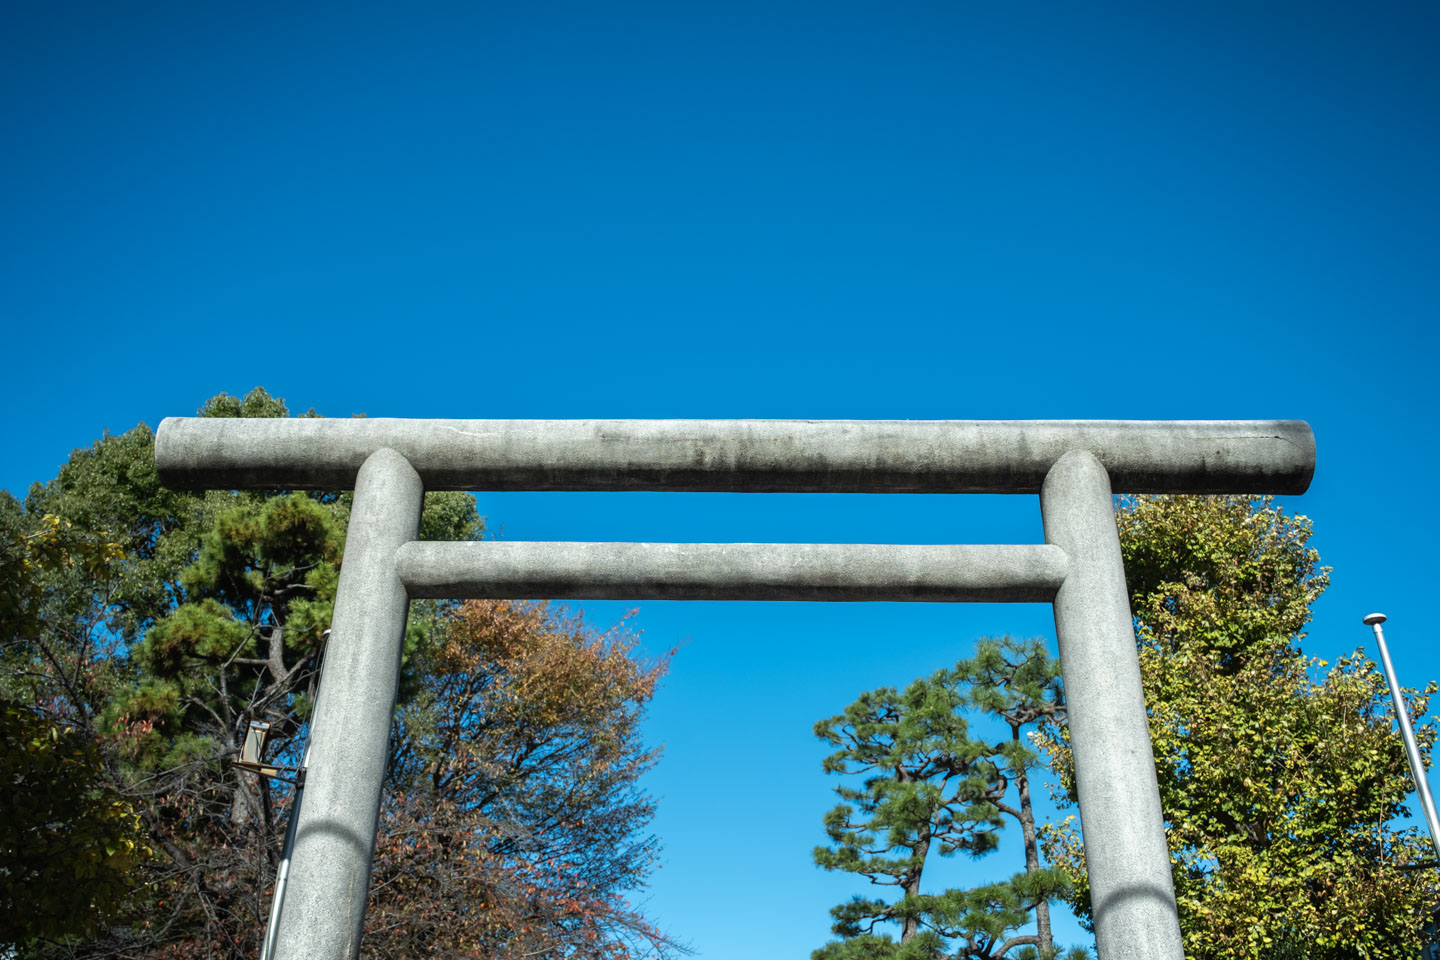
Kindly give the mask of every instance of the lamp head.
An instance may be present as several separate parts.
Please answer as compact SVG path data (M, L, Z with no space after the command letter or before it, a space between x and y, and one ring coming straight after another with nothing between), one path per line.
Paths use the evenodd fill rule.
M241 763L256 765L262 764L266 740L271 727L270 723L251 720L248 726L241 749Z
M1363 618L1363 622L1367 625L1375 625L1384 623L1387 619L1386 615L1382 613L1371 613Z

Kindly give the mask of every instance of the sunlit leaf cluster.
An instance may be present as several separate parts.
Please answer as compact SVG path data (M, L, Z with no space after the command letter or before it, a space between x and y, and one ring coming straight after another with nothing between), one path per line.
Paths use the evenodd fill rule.
M1383 677L1361 649L1332 665L1304 654L1301 647L1312 604L1328 584L1329 570L1319 565L1308 518L1288 515L1265 497L1148 497L1126 500L1118 518L1186 953L1197 960L1303 956L1314 958L1413 958L1418 954L1420 929L1440 894L1432 870L1411 868L1433 857L1412 830L1397 827L1411 783ZM1074 904L1086 916L1089 908L1081 839L1073 818L1046 828L1046 853L1071 876ZM1073 798L1074 787L1065 732L1052 726L1043 741L1062 783L1063 799ZM1423 719L1434 685L1407 695L1412 716ZM1435 740L1434 723L1424 722L1417 732L1427 758Z

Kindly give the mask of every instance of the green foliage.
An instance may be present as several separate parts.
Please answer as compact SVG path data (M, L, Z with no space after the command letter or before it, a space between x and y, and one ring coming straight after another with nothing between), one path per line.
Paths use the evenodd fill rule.
M1041 866L1035 815L1032 803L1032 771L1042 763L1039 752L1031 745L1030 734L1042 724L1059 724L1065 715L1059 661L1050 656L1043 639L1018 640L1010 637L980 639L973 658L960 662L954 669L968 690L967 706L1004 724L1010 735L991 744L999 781L990 801L1021 828L1027 871L983 893L994 905L976 911L976 929L982 930L987 939L967 946L971 956L982 956L997 944L1003 947L1007 942L1023 951L1033 949L1045 957L1054 952L1048 903L1069 892L1069 879L1061 869ZM1006 931L1025 922L1013 917L1033 910L1037 928L1033 944L1022 938L1007 938Z
M973 658L914 682L902 693L886 687L864 694L842 714L816 724L815 734L840 749L825 760L825 771L864 778L861 787L837 786L842 802L823 820L833 846L816 848L814 860L822 868L861 874L874 885L898 887L898 898L857 897L832 909L834 932L843 938L814 952L815 959L956 957L977 960L1056 956L1049 928L1048 903L1068 890L1064 873L1040 866L1028 775L1039 759L1023 736L1039 719L1059 716L1063 709L1057 665L1040 642L982 639ZM933 893L921 890L929 854L981 856L995 849L1007 816L1022 826L1027 868L1006 881ZM972 738L965 713L978 711L1003 721L1011 735L994 742ZM878 930L884 925L899 925L900 941ZM1036 916L1037 934L1017 933Z
M1286 515L1265 497L1150 497L1128 500L1118 518L1150 717L1150 726L1187 956L1201 960L1303 955L1312 958L1414 958L1419 952L1419 926L1440 893L1432 871L1402 869L1431 856L1412 831L1393 828L1411 784L1382 676L1360 650L1333 666L1306 657L1299 647L1311 606L1329 580L1310 546L1310 520ZM1072 819L1046 828L1046 851L1074 882L1073 905L1086 917L1089 909L1082 844ZM1069 752L1063 729L1051 727L1044 742L1067 794L1074 797ZM1433 686L1407 695L1413 717L1423 718ZM1427 756L1436 738L1433 724L1425 723L1416 731Z
M67 601L64 615L83 624L101 616L108 631L131 643L179 599L178 571L190 561L201 534L207 504L230 501L231 495L222 491L203 495L168 490L160 485L154 464L152 431L143 424L120 436L105 435L88 449L75 451L52 482L33 485L24 503L30 517L50 514L61 517L78 529L104 530L120 549L118 559L103 578L84 578L75 574L56 584L56 596Z
M842 870L868 876L872 883L898 886L913 896L932 844L945 856L960 850L979 855L994 848L1001 823L998 812L986 800L993 774L984 742L968 737L968 723L960 712L963 700L947 671L916 680L902 693L888 687L864 693L840 715L817 723L815 735L841 749L824 759L824 771L849 776L868 775L860 789L842 785L834 788L844 802L825 815L825 829L835 847L814 850L816 864L828 870ZM888 912L878 901L874 904L887 920L907 911L905 905ZM845 930L855 937L860 931L847 921Z
M221 418L285 418L290 416L283 399L273 397L262 387L256 387L243 398L235 397L222 392L205 403L197 412L199 416ZM318 416L313 408L301 416L310 417Z
M35 938L61 939L88 935L120 912L137 880L137 868L151 856L133 807L104 782L101 759L94 741L79 730L58 727L30 708L0 698L0 850L4 850L4 867L0 871L0 944L20 946Z
M1 955L10 943L31 960L130 957L148 960L239 959L258 954L293 791L230 765L250 719L271 722L270 762L296 766L322 663L352 501L350 493L266 491L182 493L159 486L150 429L142 425L75 452L53 481L33 486L24 504L0 492L0 714ZM641 832L654 807L635 782L657 756L640 744L639 724L665 665L636 657L634 635L622 629L597 634L576 618L534 603L411 604L392 768L365 947L377 957L409 957L438 950L466 956L559 956L613 960L674 954L677 947L619 895L644 883L658 843ZM479 537L484 527L471 495L427 493L420 536L455 541ZM287 417L284 402L258 389L241 398L219 395L200 409L203 416Z
M269 908L266 890L278 858L282 807L289 794L227 765L248 719L271 720L278 763L293 765L318 670L335 593L351 499L350 494L212 491L202 494L171 491L158 484L150 429L143 425L75 452L53 481L33 486L24 505L0 496L0 559L9 635L16 639L4 648L4 692L86 739L102 762L87 767L92 790L115 791L143 821L146 840L160 855L139 865L142 877L127 884L131 922L109 927L84 955L176 956L249 954ZM462 540L482 529L472 496L462 493L428 494L422 528L428 536ZM284 402L258 388L241 399L221 394L202 407L201 416L287 416ZM407 642L412 652L431 642L436 605L417 604ZM105 530L106 553L92 558L85 530ZM65 562L41 563L54 536L65 544ZM24 590L11 590L11 579L34 568Z
M10 651L34 642L44 631L48 606L56 579L71 575L84 578L102 577L120 556L120 549L101 532L90 532L49 513L32 520L8 492L0 491L0 634Z
M32 489L30 501L107 523L123 533L123 562L101 602L109 626L131 642L130 676L110 694L104 710L104 732L122 746L122 755L146 769L170 769L183 757L195 758L206 741L212 761L237 752L240 733L251 718L274 722L272 740L283 753L294 739L309 710L335 594L351 498L350 494L212 491L203 495L178 493L160 487L154 466L152 432L143 425L120 437L105 436L88 451L77 451L53 484ZM483 527L471 496L462 493L428 494L422 523L425 533L442 540L475 537ZM242 398L219 394L197 411L207 417L287 417L285 403L258 387ZM407 639L407 653L428 641L435 608L418 604ZM407 675L402 690L413 690L416 682Z
M141 766L154 769L173 769L183 756L194 756L198 741L208 742L212 760L235 752L251 718L274 722L277 740L296 736L300 718L293 715L293 694L315 680L324 631L329 621L343 539L343 507L336 502L322 503L303 494L293 493L238 503L217 515L201 540L195 560L177 573L184 600L153 625L131 651L137 678L129 690L116 691L107 713L107 731L118 738L138 730L131 756Z
M4 867L0 871L0 944L19 945L38 937L55 939L86 935L119 911L136 878L136 867L150 854L137 828L135 812L117 792L104 785L100 755L87 731L57 724L48 717L75 695L78 678L55 658L64 654L48 643L55 582L72 576L100 578L117 559L118 549L101 533L78 530L72 523L48 514L31 523L15 500L4 493L0 508L0 637L3 641L0 699L0 850L4 850ZM43 677L60 666L60 684L44 684Z

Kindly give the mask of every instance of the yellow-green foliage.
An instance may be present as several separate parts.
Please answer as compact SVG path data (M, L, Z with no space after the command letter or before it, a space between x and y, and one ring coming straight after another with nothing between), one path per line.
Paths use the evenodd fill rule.
M49 578L69 570L77 570L90 577L97 577L121 555L119 546L109 541L104 534L77 530L71 523L52 514L45 514L34 529L11 527L0 532L0 631L6 641L30 641L40 631ZM17 503L9 498L6 512L20 510Z
M57 727L23 705L0 701L0 861L0 944L23 945L30 937L57 938L88 935L119 910L134 884L134 869L153 853L144 842L137 814L114 790L100 786L99 759L93 740L73 729Z
M1263 497L1152 497L1127 501L1118 517L1187 958L1198 960L1280 957L1413 960L1418 955L1420 926L1439 892L1432 871L1401 869L1430 857L1413 833L1392 827L1411 783L1400 739L1394 732L1385 681L1361 651L1332 666L1304 655L1299 645L1312 603L1328 584L1328 571L1308 544L1312 526L1306 517L1289 517ZM1085 915L1089 908L1081 839L1072 819L1046 829L1047 855L1072 876L1075 904ZM1072 769L1064 732L1052 729L1043 742L1068 793L1073 796ZM1423 717L1432 687L1409 698L1413 716ZM1417 733L1427 757L1436 735L1427 723Z
M56 723L26 701L43 698L25 659L47 627L47 610L57 578L75 575L98 579L119 556L119 548L102 533L85 531L49 513L29 522L11 499L4 504L6 520L0 535L0 634L6 642L7 668L0 694L0 945L23 946L31 937L60 938L86 935L118 911L135 881L135 868L151 851L142 842L135 811L111 789L101 785L99 752L91 735Z

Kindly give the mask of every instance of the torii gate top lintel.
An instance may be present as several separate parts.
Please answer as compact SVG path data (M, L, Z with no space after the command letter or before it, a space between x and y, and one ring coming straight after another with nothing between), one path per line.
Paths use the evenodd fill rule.
M350 489L364 460L377 449L390 448L405 456L428 490L625 490L906 493L1038 493L1051 466L1068 450L1089 450L1105 468L1115 493L1304 493L1315 465L1315 443L1309 424L1294 420L1216 421L836 421L790 420L528 420L166 418L158 431L155 456L162 480L169 486L191 488Z

